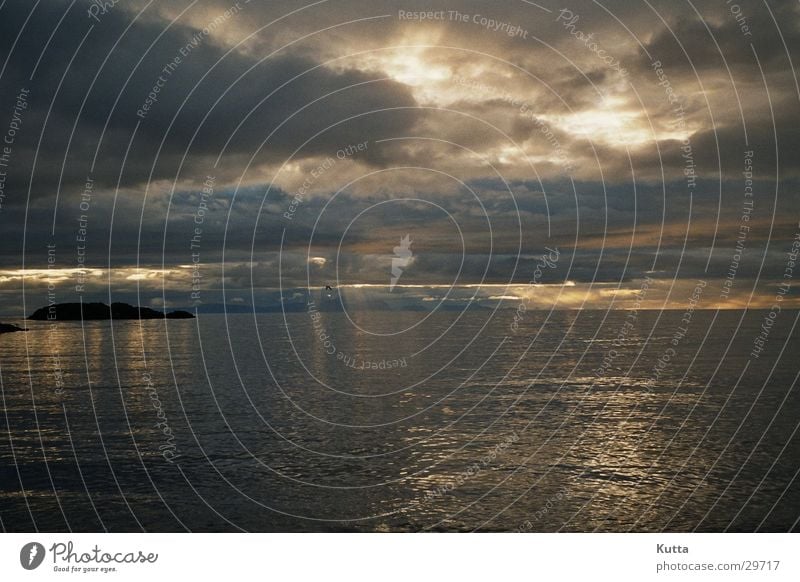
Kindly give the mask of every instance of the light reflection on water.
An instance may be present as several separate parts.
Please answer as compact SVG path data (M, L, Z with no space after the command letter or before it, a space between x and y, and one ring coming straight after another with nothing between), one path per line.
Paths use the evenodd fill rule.
M0 517L7 530L233 530L494 530L567 531L684 530L785 531L797 520L800 487L793 478L800 461L795 431L800 400L792 388L797 370L797 338L787 336L797 313L786 312L771 334L772 350L753 362L737 385L762 314L748 314L734 336L741 312L699 312L670 365L654 379L653 367L669 343L681 314L644 312L602 377L595 375L625 319L624 312L586 312L527 313L519 331L511 333L507 314L476 311L465 314L436 313L410 332L380 337L356 329L342 313L322 313L316 328L307 313L258 315L258 331L252 315L203 315L196 321L114 322L62 323L50 332L44 323L26 322L31 332L0 337L4 408L0 454ZM364 312L352 316L361 328L392 332L419 320L420 313ZM172 464L159 453L173 441L178 455ZM771 369L785 342L784 359Z

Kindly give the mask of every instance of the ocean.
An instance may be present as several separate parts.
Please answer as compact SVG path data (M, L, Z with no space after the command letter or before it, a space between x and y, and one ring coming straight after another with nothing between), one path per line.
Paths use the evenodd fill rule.
M528 311L475 309L462 312L387 311L201 315L197 319L62 323L7 321L29 327L29 332L0 335L0 373L3 413L0 417L0 526L6 531L574 531L797 531L800 512L800 463L797 311L695 311L688 319L681 311Z

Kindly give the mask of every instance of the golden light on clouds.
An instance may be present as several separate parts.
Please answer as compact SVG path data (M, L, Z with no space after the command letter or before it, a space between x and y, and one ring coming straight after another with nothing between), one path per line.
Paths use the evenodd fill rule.
M440 65L433 65L426 61L425 56L429 48L416 46L408 46L406 47L399 47L390 55L379 60L380 67L396 80L402 83L415 87L415 92L419 94L425 94L424 90L427 85L447 80L450 76L450 70Z
M137 281L161 278L172 273L172 270L152 269L147 270L145 269L134 269L134 272L125 277L126 280Z
M49 269L31 268L29 269L20 269L0 270L0 283L10 283L24 280L28 282L62 282L78 276L82 271L86 277L101 277L104 271L100 269L88 269L84 270L78 269L55 268Z

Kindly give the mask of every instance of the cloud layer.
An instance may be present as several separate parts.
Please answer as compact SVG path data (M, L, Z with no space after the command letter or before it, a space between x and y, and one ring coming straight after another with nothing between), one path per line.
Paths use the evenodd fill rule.
M50 277L65 300L75 298L78 269L90 269L83 292L86 300L112 296L185 306L199 286L210 301L280 306L287 297L334 282L371 305L400 305L421 310L442 299L441 288L458 287L455 300L470 299L469 289L485 284L477 296L483 306L533 300L538 307L625 307L645 276L659 281L654 306L680 306L698 279L710 281L707 306L768 306L785 274L798 227L798 84L794 68L800 45L800 11L794 3L741 1L735 7L721 2L572 2L568 7L542 2L342 2L122 2L89 16L89 3L8 1L0 9L0 131L5 139L0 194L0 312L20 315L24 290L37 305ZM413 242L397 295L387 290L398 245L407 234ZM532 294L531 275L549 247L562 253L557 268L546 269Z

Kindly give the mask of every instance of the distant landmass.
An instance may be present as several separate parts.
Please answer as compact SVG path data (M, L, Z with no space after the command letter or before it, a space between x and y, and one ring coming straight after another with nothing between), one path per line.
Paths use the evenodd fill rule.
M0 334L6 333L21 332L27 331L28 330L14 325L0 323Z
M103 303L63 303L37 309L27 320L55 320L59 321L119 320L162 319L190 319L196 317L191 312L179 310L166 313L145 307L134 306L124 303L113 303L109 306Z

